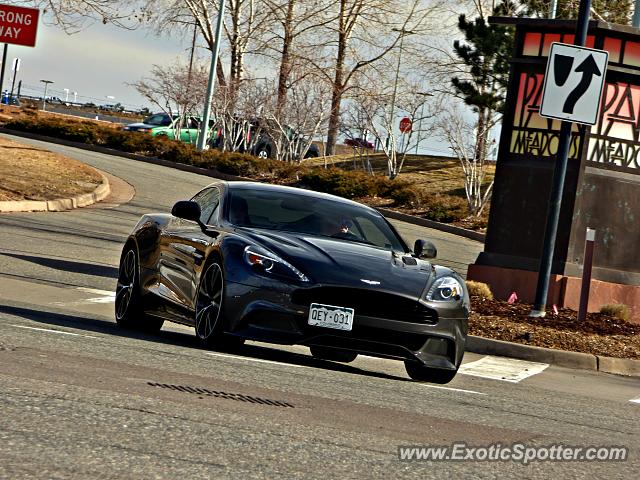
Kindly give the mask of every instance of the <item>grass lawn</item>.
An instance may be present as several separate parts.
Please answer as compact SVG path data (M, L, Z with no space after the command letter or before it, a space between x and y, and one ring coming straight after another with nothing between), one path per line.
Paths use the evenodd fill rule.
M398 179L411 182L418 193L413 206L397 210L438 221L442 221L477 230L483 230L486 226L489 210L488 204L479 218L468 218L468 213L464 185L464 173L460 163L457 159L424 155L407 155L402 169ZM327 160L327 164L346 170L363 170L367 160L367 155L354 155L350 153L331 157ZM383 153L369 153L368 158L375 175L387 175L387 160ZM495 163L491 162L486 165L486 178L484 184L485 189L491 182L495 174ZM392 202L368 199L367 203L393 208ZM309 164L324 165L326 159L318 158L304 163Z

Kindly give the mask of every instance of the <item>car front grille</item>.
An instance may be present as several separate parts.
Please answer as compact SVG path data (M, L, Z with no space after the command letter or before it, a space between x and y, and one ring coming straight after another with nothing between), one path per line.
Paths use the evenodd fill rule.
M292 295L292 302L297 305L308 306L312 303L316 303L353 308L356 316L363 316L388 319L423 324L437 324L437 313L432 309L414 300L398 295L373 290L339 287L316 287L307 289L296 289Z

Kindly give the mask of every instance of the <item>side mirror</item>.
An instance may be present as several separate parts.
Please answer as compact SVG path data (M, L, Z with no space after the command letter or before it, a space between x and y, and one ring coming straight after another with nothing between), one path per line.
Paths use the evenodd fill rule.
M436 258L437 254L437 249L433 243L429 241L419 239L415 241L414 248L414 253L416 257L429 259Z
M176 217L196 222L200 225L200 221L201 211L200 206L195 202L191 201L178 201L172 208L171 214Z

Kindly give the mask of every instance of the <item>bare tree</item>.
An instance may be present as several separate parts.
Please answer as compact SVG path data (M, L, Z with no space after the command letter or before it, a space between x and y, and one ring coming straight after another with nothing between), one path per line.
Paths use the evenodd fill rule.
M408 34L423 31L427 25L431 15L439 6L441 2L431 2L424 0L413 0L400 4L396 1L386 0L340 0L335 3L336 15L331 30L333 37L327 49L333 65L330 70L320 69L325 75L332 86L332 97L327 136L327 154L334 154L339 129L340 111L343 98L350 88L353 80L364 70L382 59L397 46L402 37Z
M314 32L330 23L333 19L328 13L333 0L316 0L312 2L301 0L263 0L264 5L270 11L270 17L273 21L265 38L264 48L261 53L266 56L274 59L278 63L276 115L280 115L287 102L287 93L293 82L292 74L294 70L298 73L297 80L305 78L299 74L301 68L308 63L308 59L318 47L318 36L314 36ZM276 52L273 56L271 52Z
M465 179L465 194L471 215L479 217L490 198L493 185L493 181L486 185L486 171L487 159L490 155L491 142L485 142L481 144L475 141L477 135L485 135L489 132L477 132L477 128L491 129L491 125L483 124L477 120L473 121L469 120L459 108L449 107L446 112L441 118L438 128L439 135L447 144L459 161L463 170ZM478 144L485 148L485 152L477 152Z
M143 1L133 0L125 2L121 0L41 0L19 1L9 0L2 3L23 5L29 3L43 11L54 23L62 28L68 33L76 33L89 25L98 21L104 23L111 23L117 26L129 29L136 28L145 15L142 7Z
M443 95L433 95L428 82L422 77L413 78L409 75L397 78L389 64L392 58L382 60L380 64L368 70L354 85L354 91L358 93L347 101L345 112L341 119L343 132L349 138L349 129L354 128L358 131L371 133L387 161L387 175L392 179L398 176L401 172L408 154L412 151L416 151L435 129L435 120L441 109ZM400 131L399 118L409 118L412 127L404 132Z
M208 75L206 66L197 63L192 71L185 65L177 62L169 66L154 65L149 76L131 84L137 91L151 103L167 114L172 118L178 118L174 131L175 139L179 139L180 131L187 116L201 110L205 94Z
M229 86L229 100L235 100L245 69L245 56L263 48L262 34L266 29L269 22L270 11L264 6L264 0L228 0L223 27L229 51L228 77L225 76L222 59L218 59L217 72L217 81L220 86ZM150 12L146 21L159 33L166 33L167 31L190 32L195 29L203 39L209 50L213 50L215 43L215 29L218 16L219 0L146 0L145 11Z
M305 158L315 138L326 123L330 95L326 84L313 76L306 75L302 78L296 78L294 71L294 81L289 90L290 101L287 109L278 112L277 100L271 96L264 102L259 121L262 134L269 138L269 142L273 147L272 156L279 160L299 162Z

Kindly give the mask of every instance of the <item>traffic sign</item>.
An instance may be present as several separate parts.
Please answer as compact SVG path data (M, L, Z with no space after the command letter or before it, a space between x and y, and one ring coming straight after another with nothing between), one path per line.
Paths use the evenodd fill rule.
M22 7L11 5L0 5L0 43L11 44L34 47L36 42L36 37L39 18L39 9Z
M406 117L404 117L400 122L399 127L400 131L405 134L408 133L412 131L412 122L410 118Z
M540 110L541 116L585 124L595 124L599 107L604 84L608 58L608 51L588 48L553 42L547 64Z

